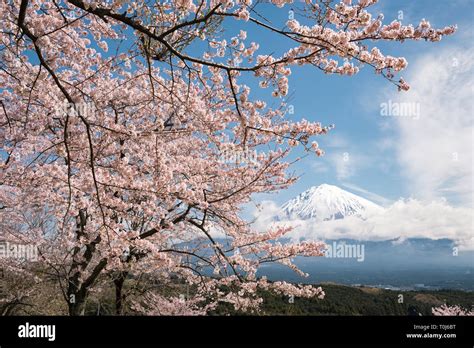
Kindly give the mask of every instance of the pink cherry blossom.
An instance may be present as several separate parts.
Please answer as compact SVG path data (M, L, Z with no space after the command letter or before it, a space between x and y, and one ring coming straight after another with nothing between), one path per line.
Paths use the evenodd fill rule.
M194 288L195 293L183 302L180 296L154 293L133 302L137 311L159 315L204 314L223 301L240 310L257 311L262 302L257 290L264 289L287 295L324 298L321 287L273 282L256 276L258 268L265 263L279 263L305 276L292 261L295 256L323 256L323 242L282 243L289 229L271 227L260 233L241 215L242 208L258 193L271 193L287 188L296 181L288 156L296 146L320 156L325 153L314 139L329 135L333 126L307 121L302 114L289 119L283 98L291 92L291 69L298 65L319 70L327 74L356 75L365 65L404 91L410 87L398 74L408 66L405 58L387 55L375 46L378 42L416 40L436 41L455 32L455 26L436 29L425 19L415 26L394 21L388 24L368 11L376 0L345 1L335 4L320 0L302 2L306 14L304 24L298 18L288 21L284 28L261 21L251 9L252 1L213 0L206 2L175 0L166 2L66 0L59 4L51 0L0 1L0 62L0 141L2 152L0 167L0 239L16 244L35 245L39 260L25 262L1 257L1 267L20 273L33 284L54 277L72 316L82 313L88 294L104 290L107 281L119 292L131 276L147 275L164 283L176 277ZM259 36L251 30L256 27L280 42L284 50L278 54L259 47ZM271 102L258 100L246 81L253 78L264 91ZM271 0L276 7L286 7L292 0ZM234 20L239 27L235 33L223 24ZM206 270L214 273L214 277L204 276Z

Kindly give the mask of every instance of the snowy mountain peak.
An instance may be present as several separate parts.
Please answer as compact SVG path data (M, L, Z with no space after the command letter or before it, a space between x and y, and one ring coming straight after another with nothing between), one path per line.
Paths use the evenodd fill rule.
M286 218L295 219L315 219L319 221L341 219L347 216L354 215L364 218L370 213L383 211L382 207L370 201L342 189L336 186L325 184L312 187L286 203L281 207L282 211L282 215Z

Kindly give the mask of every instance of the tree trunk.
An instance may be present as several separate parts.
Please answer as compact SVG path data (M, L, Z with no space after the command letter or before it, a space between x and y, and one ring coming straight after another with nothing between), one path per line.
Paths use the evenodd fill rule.
M86 296L79 293L74 293L69 295L68 307L69 315L72 316L78 316L83 315L83 312L85 305Z
M128 274L127 272L120 272L118 276L113 280L115 287L115 309L116 315L121 315L123 311L123 301L125 297L125 295L123 295L123 286L126 278Z

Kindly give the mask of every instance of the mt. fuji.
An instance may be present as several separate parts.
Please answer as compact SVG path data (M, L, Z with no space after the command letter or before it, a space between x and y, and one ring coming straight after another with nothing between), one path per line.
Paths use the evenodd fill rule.
M312 187L284 204L281 208L282 211L279 218L284 219L304 219L302 220L313 219L319 221L323 221L341 219L353 215L364 218L369 214L382 212L384 208L370 201L332 185L324 184Z

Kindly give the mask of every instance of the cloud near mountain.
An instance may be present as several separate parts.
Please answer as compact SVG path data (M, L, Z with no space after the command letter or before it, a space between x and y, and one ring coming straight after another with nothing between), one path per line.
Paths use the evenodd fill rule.
M314 194L322 186L312 188L280 207L272 201L263 201L255 214L254 227L259 230L267 229L272 224L291 225L294 229L289 236L294 240L300 240L304 239L319 240L347 238L361 240L387 240L397 238L403 239L414 238L426 238L435 239L448 238L456 242L461 250L474 250L473 215L473 210L468 208L450 206L446 201L441 199L427 203L412 199L398 201L384 209L369 201L334 186L328 185L322 185L331 187L328 194L327 190L317 198ZM288 214L288 207L297 209L295 214ZM343 209L339 213L333 209L338 205ZM378 207L374 209L366 209L366 207ZM321 212L327 215L321 217ZM302 212L308 215L298 214Z
M473 154L474 124L473 120L474 58L474 49L472 45L465 49L455 46L448 46L442 50L425 54L415 61L407 79L413 85L409 93L398 93L392 89L387 99L404 105L414 103L421 107L420 117L416 120L405 117L393 117L386 121L392 125L396 121L396 137L393 141L395 145L398 161L404 174L407 186L420 198L429 200L444 197L453 202L472 208L474 203L474 177ZM466 42L472 41L472 36L466 38Z

